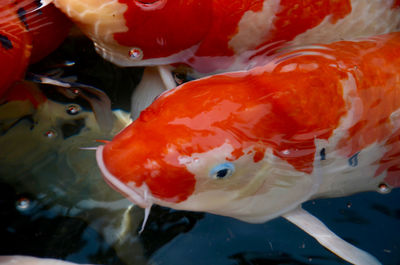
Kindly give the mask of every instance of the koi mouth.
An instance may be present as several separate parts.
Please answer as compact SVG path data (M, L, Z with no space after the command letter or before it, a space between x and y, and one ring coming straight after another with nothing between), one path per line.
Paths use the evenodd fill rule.
M131 201L135 204L143 208L149 208L152 206L153 202L152 196L146 184L142 184L142 186L133 188L120 181L120 180L110 173L106 167L103 160L103 150L104 146L98 146L96 152L96 160L105 181L113 188L127 197Z

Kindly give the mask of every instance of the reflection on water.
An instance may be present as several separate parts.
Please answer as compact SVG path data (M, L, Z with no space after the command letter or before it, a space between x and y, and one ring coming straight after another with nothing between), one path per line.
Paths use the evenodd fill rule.
M0 255L18 254L58 258L81 263L114 264L318 264L345 264L345 262L322 247L313 239L297 228L280 218L264 224L248 224L229 218L208 214L177 211L155 206L152 210L144 232L138 235L143 218L143 210L134 206L104 182L96 165L94 151L79 149L98 145L95 140L109 139L129 122L128 112L114 110L116 121L112 132L106 135L98 127L94 115L84 101L68 99L51 86L47 85L40 88L48 99L42 102L35 108L26 108L26 102L18 101L0 107ZM400 221L399 190L393 190L390 194L368 193L360 194L345 198L330 199L307 202L304 207L319 218L346 240L373 254L385 264L400 264ZM70 38L62 48L46 60L30 69L42 74L52 72L57 76L91 85L104 90L112 100L114 108L129 110L131 92L139 81L144 69L120 69L100 59L94 52L90 42L83 38Z

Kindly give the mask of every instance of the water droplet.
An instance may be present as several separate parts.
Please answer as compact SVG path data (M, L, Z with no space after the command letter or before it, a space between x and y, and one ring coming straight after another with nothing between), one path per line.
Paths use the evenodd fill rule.
M48 138L53 138L57 136L57 135L56 131L52 130L49 130L45 132L44 135L45 136Z
M64 61L63 65L64 63L64 66L70 67L75 65L75 62L70 60L65 60L67 61Z
M391 192L391 188L385 183L380 183L378 186L378 192L382 194L386 194Z
M136 47L129 49L129 53L128 53L130 58L134 60L141 60L143 57L143 53L141 49Z
M80 106L73 104L71 104L66 107L66 112L70 115L77 115L80 111L81 110Z
M31 201L27 198L23 197L19 199L18 199L16 203L16 206L17 210L22 211L26 210L30 207L31 203Z
M281 152L285 155L289 155L290 153L290 151L288 150L284 150Z

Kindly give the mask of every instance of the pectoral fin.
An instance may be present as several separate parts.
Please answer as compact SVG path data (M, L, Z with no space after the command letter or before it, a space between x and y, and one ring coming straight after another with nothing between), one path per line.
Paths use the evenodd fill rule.
M300 207L299 207L281 216L285 218L289 221L294 224L313 237L322 245L338 256L349 262L353 264L360 265L376 265L381 264L377 259L370 254L350 244L339 237L335 234L326 226L318 219Z

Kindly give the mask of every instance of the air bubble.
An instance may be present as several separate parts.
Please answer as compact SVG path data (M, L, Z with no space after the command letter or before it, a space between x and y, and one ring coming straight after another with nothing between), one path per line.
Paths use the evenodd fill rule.
M80 106L73 104L71 104L66 107L66 112L70 115L75 115L79 114L79 113L81 110Z
M130 58L134 60L141 60L143 57L143 53L141 49L136 47L129 49L129 53L128 53Z
M378 192L382 194L386 194L391 192L391 188L385 183L380 183L378 186Z
M16 203L16 206L17 210L21 211L25 211L26 210L30 207L31 203L31 201L27 198L23 197L19 199L18 199Z
M346 205L347 208L351 208L352 207L352 203L350 202L349 201Z
M49 130L45 132L44 135L45 137L49 138L53 138L57 136L57 135L56 131L52 130Z

